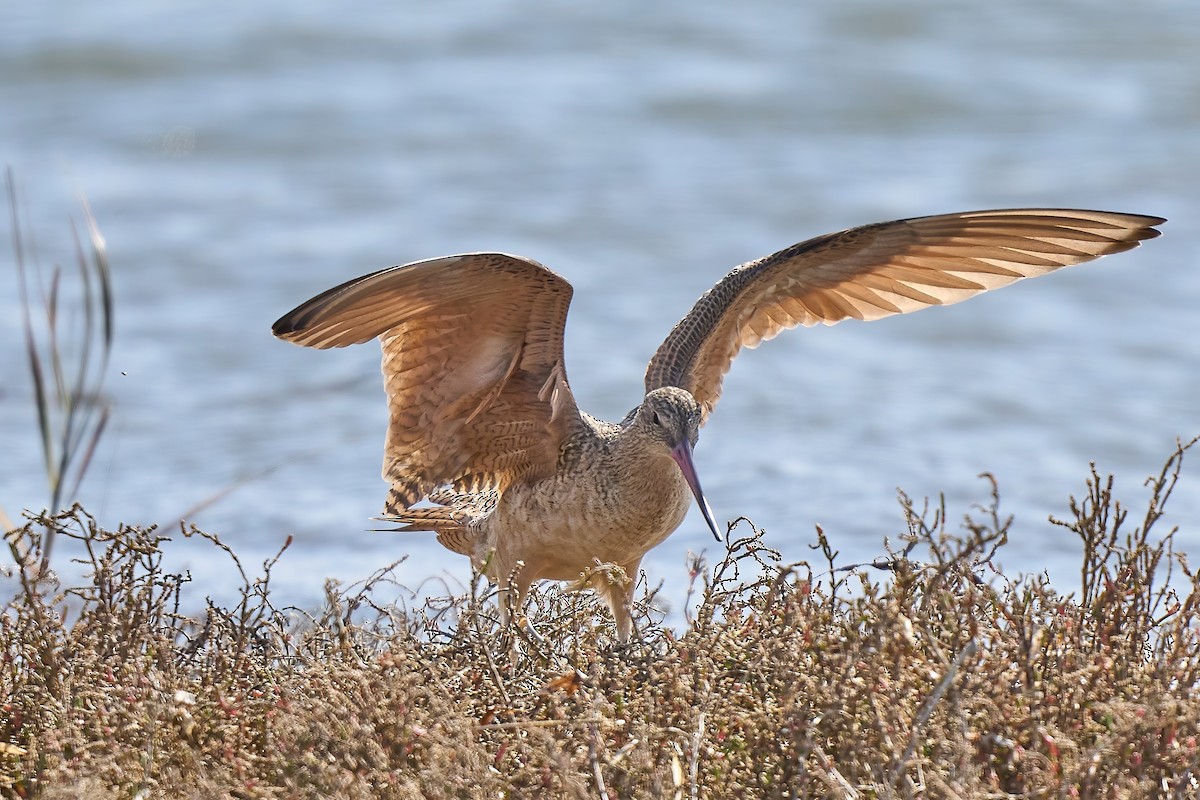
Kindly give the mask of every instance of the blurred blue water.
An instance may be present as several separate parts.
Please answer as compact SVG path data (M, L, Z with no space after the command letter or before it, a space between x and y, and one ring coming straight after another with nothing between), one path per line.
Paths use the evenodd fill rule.
M364 533L384 496L378 473L385 420L375 347L313 353L272 340L269 323L302 299L357 274L419 258L486 248L529 254L566 276L577 288L567 335L568 372L583 408L617 418L639 401L643 365L670 327L727 268L816 234L875 220L962 209L1023 205L1100 207L1168 216L1167 236L1142 249L954 307L876 323L796 331L739 358L696 456L718 516L749 515L789 561L807 558L819 522L849 561L869 559L904 528L893 496L898 485L917 497L945 492L952 514L988 497L978 472L994 472L1017 533L1001 560L1010 572L1047 570L1069 588L1079 546L1045 519L1082 490L1089 460L1118 475L1118 492L1135 506L1177 438L1200 433L1196 255L1200 250L1200 6L1189 0L1118 4L1016 2L957 6L925 0L655 4L617 2L580 7L534 0L350 7L318 3L59 2L0 9L0 158L17 171L43 263L70 260L66 221L76 188L87 193L109 243L117 288L118 340L109 383L116 415L82 498L103 521L174 524L187 509L236 482L246 483L193 518L255 564L296 535L274 577L297 603L312 602L325 576L353 579L405 553L402 580L467 579L468 565L425 538ZM0 500L9 513L45 502L13 279L0 284ZM710 547L697 514L644 564L680 600L686 550ZM1183 547L1200 551L1200 473L1190 470L1173 501ZM206 549L181 543L175 554L213 594L229 591L230 570Z

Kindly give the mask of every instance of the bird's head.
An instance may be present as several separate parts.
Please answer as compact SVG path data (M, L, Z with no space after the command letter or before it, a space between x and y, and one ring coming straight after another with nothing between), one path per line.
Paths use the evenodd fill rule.
M717 541L721 540L711 509L703 493L692 459L692 449L698 440L701 412L699 404L689 392L680 388L667 386L655 389L648 393L637 412L635 424L649 438L660 443L679 467L701 510L705 520Z
M691 394L685 390L675 387L661 387L649 392L637 412L637 423L651 438L659 440L670 450L685 442L691 449L698 440L700 417L700 407Z

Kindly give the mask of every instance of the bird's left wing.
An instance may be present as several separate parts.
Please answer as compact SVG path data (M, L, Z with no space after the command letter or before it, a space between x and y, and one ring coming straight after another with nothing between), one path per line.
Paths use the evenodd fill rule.
M706 293L670 333L646 368L646 391L673 385L690 391L700 404L705 421L719 399L723 377L741 347L752 347L796 325L833 324L848 318L869 320L957 302L1012 282L1136 247L1140 241L1160 235L1153 227L1166 221L1159 217L1110 212L1062 209L1010 209L929 216L863 226L805 241L765 258L737 267Z

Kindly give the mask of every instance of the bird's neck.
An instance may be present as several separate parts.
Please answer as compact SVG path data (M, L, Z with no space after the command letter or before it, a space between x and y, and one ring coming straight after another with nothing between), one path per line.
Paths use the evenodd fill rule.
M675 505L679 497L689 498L690 494L679 467L660 443L634 425L624 428L614 443L611 465L616 483L627 496L629 502L644 503L651 508L662 508Z

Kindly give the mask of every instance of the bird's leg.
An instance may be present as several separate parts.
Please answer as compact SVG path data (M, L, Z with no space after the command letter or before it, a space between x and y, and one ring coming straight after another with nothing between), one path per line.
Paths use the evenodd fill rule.
M523 618L523 610L529 595L529 590L533 580L533 573L523 561L517 561L513 567L504 572L498 572L500 579L499 597L500 621L502 628L506 628L515 614L518 625L528 626L528 621Z
M618 641L623 644L628 642L633 628L632 605L637 576L641 558L620 565L620 571L610 570L598 571L593 579L593 585L613 613Z

